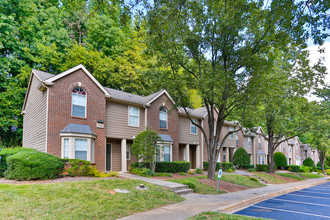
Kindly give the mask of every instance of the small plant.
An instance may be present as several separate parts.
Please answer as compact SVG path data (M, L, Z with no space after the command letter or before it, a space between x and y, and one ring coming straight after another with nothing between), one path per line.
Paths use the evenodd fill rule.
M187 174L188 173L182 172L180 172L179 175L186 176Z
M169 173L154 173L154 176L167 177L171 177L173 176Z
M184 180L186 181L182 182L182 184L190 186L188 187L192 189L193 189L194 193L195 192L197 187L195 183L191 181L187 180Z
M234 170L230 168L226 170L225 171L225 172L232 173L233 171Z
M188 175L194 175L195 174L194 171L190 170L186 173L188 173Z
M203 174L202 170L198 168L195 170L196 175L197 174Z
M330 169L328 169L324 171L327 173L325 174L330 175Z
M259 183L259 180L257 178L253 177L249 177L250 180L255 182Z
M250 168L249 167L248 172L256 172L256 169L252 168Z
M152 172L153 171L147 168L135 168L130 171L130 172L137 175L147 177L153 176L155 174Z
M300 166L300 172L302 172L306 173L310 172L310 169L308 167L304 166Z

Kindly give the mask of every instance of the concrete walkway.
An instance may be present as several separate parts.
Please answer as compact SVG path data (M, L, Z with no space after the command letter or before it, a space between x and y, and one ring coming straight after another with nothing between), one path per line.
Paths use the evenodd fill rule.
M212 195L190 194L183 196L186 200L180 203L170 205L145 212L136 214L122 218L126 220L139 220L158 219L156 220L169 219L173 220L180 219L186 219L205 211L213 211L231 213L250 204L259 202L272 197L316 185L323 183L328 182L328 178L321 178L317 179L312 179L303 181L284 184L273 185L230 193L217 195ZM151 184L153 180L146 178Z

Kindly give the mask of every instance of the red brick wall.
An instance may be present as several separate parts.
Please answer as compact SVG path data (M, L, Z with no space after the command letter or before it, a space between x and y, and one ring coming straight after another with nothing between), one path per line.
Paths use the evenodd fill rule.
M80 69L60 79L56 80L52 86L50 86L49 95L48 125L47 152L60 157L61 155L61 140L59 132L69 123L89 125L97 136L95 143L95 161L97 168L104 172L105 168L105 129L101 129L96 127L97 120L100 119L105 121L106 99L102 90ZM74 87L78 86L78 82L82 83L81 87L87 92L87 118L76 118L71 116L71 94Z
M158 132L156 133L170 135L174 142L173 141L172 150L172 160L174 161L178 161L179 159L179 120L178 111L175 109L171 109L173 108L173 104L167 96L167 95L164 94L161 96L153 102L152 102L150 107L148 107L147 114L147 127L152 130ZM168 128L167 130L161 129L159 127L159 110L163 105L163 103L168 112Z

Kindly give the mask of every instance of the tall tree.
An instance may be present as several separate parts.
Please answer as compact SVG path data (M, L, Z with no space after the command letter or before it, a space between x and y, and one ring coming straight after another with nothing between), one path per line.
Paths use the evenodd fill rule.
M160 56L161 60L168 65L161 76L162 80L169 82L169 85L178 96L177 103L184 107L192 105L187 97L187 89L196 89L201 97L208 113L208 133L202 127L191 120L201 131L205 140L207 149L209 166L208 171L208 179L214 179L216 162L220 152L219 141L224 122L236 108L246 104L246 97L250 94L255 92L253 85L267 69L272 68L274 61L271 56L276 53L272 48L283 47L293 42L301 44L309 37L310 32L304 28L306 23L311 22L305 9L307 2L295 3L291 1L280 0L269 3L261 0L252 1L242 0L238 1L218 0L194 1L177 1L156 1L149 6L148 15L150 34L149 44ZM318 18L315 28L324 24ZM323 16L324 10L315 12Z

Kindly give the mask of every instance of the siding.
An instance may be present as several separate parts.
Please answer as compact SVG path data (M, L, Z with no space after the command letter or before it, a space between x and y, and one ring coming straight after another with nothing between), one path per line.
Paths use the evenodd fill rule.
M233 135L233 139L230 138L230 136L227 137L223 145L223 147L227 147L236 148L236 142L235 138L236 134L234 132ZM220 143L221 143L223 139L227 134L229 131L229 127L227 125L223 125L220 137Z
M114 171L121 171L121 145L117 146L117 144L112 144L112 157L111 155L112 159L112 165L111 170Z
M137 127L128 126L128 105L121 104L112 102L107 102L106 109L106 136L110 138L113 138L128 139L132 140L134 135L135 136L137 135L141 132L145 130L145 110L142 108L140 108L140 125L141 126Z
M28 91L28 96L26 102L25 113L23 117L23 147L33 148L39 151L46 152L46 122L47 100L47 89L44 93L38 89L41 83L32 73L31 77L32 77L30 88L30 91Z
M244 136L243 146L245 150L246 150L248 154L252 154L253 152L253 145L254 137L251 137L252 141L252 145L250 148L248 145L248 136Z
M190 122L189 118L183 117L179 117L179 142L183 144L199 144L200 134L200 130L201 129L197 128L197 134L190 134ZM197 121L200 125L200 121L198 120Z

